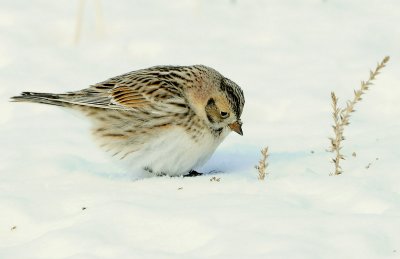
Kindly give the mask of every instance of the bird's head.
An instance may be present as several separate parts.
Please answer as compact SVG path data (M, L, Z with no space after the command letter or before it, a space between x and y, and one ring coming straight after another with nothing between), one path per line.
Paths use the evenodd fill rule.
M242 113L244 104L244 97L243 92L237 84L230 80L226 78L221 78L219 85L215 91L211 95L208 99L205 105L205 112L206 120L213 129L218 130L227 127L239 134L243 135L242 127L242 123L240 117Z

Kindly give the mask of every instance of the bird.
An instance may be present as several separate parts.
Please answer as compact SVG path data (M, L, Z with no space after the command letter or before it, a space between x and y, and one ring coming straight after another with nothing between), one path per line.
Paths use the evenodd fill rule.
M127 161L129 167L156 176L197 176L202 174L195 170L206 162L231 131L243 135L241 117L245 101L243 91L236 83L222 75L214 69L205 65L175 66L166 65L150 67L129 72L92 85L85 89L58 94L52 93L24 92L17 96L11 97L11 101L37 103L66 107L83 113L91 122L92 127L91 131L100 146L120 160Z

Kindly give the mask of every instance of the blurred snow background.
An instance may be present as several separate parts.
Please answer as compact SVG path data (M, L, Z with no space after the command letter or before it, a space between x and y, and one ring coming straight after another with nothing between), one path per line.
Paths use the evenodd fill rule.
M79 42L76 42L76 26L80 1L22 1L0 0L0 258L377 258L400 257L400 168L399 164L400 100L400 2L396 0L324 0L213 1L209 0L164 1L158 0L85 1ZM9 97L25 90L48 92L76 90L125 72L160 64L184 65L203 64L213 67L240 85L245 92L244 137L231 133L202 171L218 170L223 172L190 179L162 177L134 181L91 141L87 122L64 110L42 105L9 103ZM342 102L352 97L353 90L386 54L392 59L357 108L350 126L345 132L344 152L348 158L343 164L344 174L339 177L329 177L332 165L325 150L329 145L331 119L330 92L335 91ZM254 166L259 158L259 150L266 145L270 147L270 174L265 182L258 182ZM220 182L210 182L211 175L221 178Z

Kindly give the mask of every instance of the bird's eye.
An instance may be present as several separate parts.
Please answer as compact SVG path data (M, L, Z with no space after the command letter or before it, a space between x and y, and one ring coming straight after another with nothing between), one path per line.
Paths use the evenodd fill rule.
M224 117L224 119L229 117L229 113L227 112L221 111L220 114L223 119Z

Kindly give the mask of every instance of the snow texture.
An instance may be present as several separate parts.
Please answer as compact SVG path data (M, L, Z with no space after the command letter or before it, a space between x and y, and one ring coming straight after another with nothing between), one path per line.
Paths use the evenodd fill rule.
M74 42L79 1L24 1L0 0L0 258L66 258L70 259L127 258L400 258L400 104L400 2L396 0L324 0L272 0L268 1L212 0L163 1L157 0L86 1L79 44ZM9 102L9 97L25 90L44 92L61 92L80 89L113 76L133 70L161 64L183 65L203 64L213 67L243 87L246 99L243 117L244 137L231 133L202 170L211 174L195 178L161 177L136 179L115 163L93 143L85 120L57 107ZM341 105L352 96L353 91L385 55L391 55L391 61L357 107L350 126L345 130L343 176L328 176L333 169L327 149L332 131L330 92L335 90ZM266 145L270 148L268 175L265 181L258 181L255 167L260 157L259 151ZM101 2L101 20L95 18ZM212 176L221 181L209 181Z

